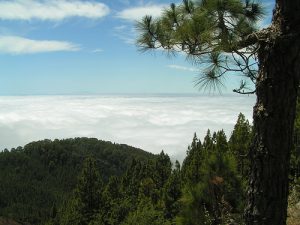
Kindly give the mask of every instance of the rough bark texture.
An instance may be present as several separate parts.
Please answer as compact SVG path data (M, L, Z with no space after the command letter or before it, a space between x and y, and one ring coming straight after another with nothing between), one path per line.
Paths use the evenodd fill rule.
M250 153L251 162L250 183L248 193L248 203L245 216L247 225L281 225L286 224L288 191L288 177L290 153L292 146L293 129L295 114L295 109L300 73L300 38L299 34L300 18L300 0L277 0L275 9L274 10L273 21L268 34L268 39L260 42L259 59L259 76L257 82L257 102L254 108L253 114L254 124L254 138Z

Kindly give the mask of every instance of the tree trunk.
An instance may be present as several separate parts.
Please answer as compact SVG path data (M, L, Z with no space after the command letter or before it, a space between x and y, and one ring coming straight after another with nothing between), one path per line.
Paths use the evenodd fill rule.
M290 154L293 142L293 132L297 94L299 84L300 70L300 38L299 34L300 20L300 0L277 0L268 40L261 41L258 54L259 66L259 76L257 80L257 101L253 111L254 127L254 138L250 152L251 165L250 172L248 196L248 204L246 209L245 218L247 225L281 225L286 224L288 191L288 178Z

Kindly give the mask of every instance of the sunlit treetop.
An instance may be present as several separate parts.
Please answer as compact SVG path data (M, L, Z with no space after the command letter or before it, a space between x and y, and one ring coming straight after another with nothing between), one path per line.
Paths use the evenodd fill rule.
M232 72L243 76L240 87L234 90L236 93L255 93L255 90L250 90L246 83L249 81L255 83L257 76L257 55L259 35L257 25L264 15L264 11L262 5L257 2L248 0L244 1L238 0L184 0L180 5L171 4L170 8L165 10L159 18L155 19L150 16L145 16L142 21L137 23L137 29L139 33L137 44L141 51L145 51L153 49L163 49L169 54L175 54L178 52L184 52L190 61L204 68L196 82L201 88L212 90L218 89L223 84L222 80L226 74L232 74Z

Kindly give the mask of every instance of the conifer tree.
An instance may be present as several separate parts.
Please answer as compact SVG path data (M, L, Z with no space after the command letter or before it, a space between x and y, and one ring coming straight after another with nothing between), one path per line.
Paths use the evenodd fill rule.
M176 161L175 164L175 169L173 170L171 175L165 185L163 190L163 194L162 198L164 203L164 208L165 218L172 221L176 217L179 212L180 208L180 204L179 199L181 198L182 192L182 185L181 176L180 165L178 161Z
M163 188L164 185L170 176L171 174L172 168L172 164L169 156L162 151L155 162L155 173L157 174L156 181L157 184L159 189Z
M131 212L124 222L120 225L168 225L172 225L165 220L162 212L158 210L156 210L152 204L150 199L145 198L140 202L138 207L136 211Z
M85 159L81 173L79 176L77 186L74 192L74 197L70 201L64 216L62 224L71 225L88 225L96 216L99 212L101 201L102 181L98 172L96 168L95 161L91 157L87 157L89 158Z
M187 155L183 162L182 169L182 179L187 183L192 184L190 185L195 184L199 182L200 180L200 175L201 177L200 170L202 161L205 156L205 153L201 144L201 142L197 137L196 133L195 133L191 144L188 148L187 153Z
M228 147L227 138L225 133L224 130L221 130L216 133L216 150L219 151L224 152L222 153L227 153L228 151Z
M123 220L125 216L122 212L122 205L124 194L122 193L121 186L120 178L116 177L117 176L112 176L111 178L110 176L108 183L105 187L101 195L102 199L101 207L95 221L94 220L95 224L100 223L112 225L117 224L122 220Z
M204 136L203 144L203 148L207 150L208 149L212 149L213 143L211 134L210 129L208 129L205 138Z
M184 161L185 170L196 172L193 168L197 168L197 172L199 174L199 180L188 180L184 186L182 199L181 200L182 205L179 215L177 219L180 224L213 224L217 225L222 224L226 224L231 219L238 220L243 208L243 194L242 184L237 172L236 163L235 159L228 150L228 145L224 131L213 132L213 136L211 139L209 132L206 138L206 143L209 143L204 151L203 147L198 153L199 157L198 158L195 151L189 150L187 157ZM193 144L190 146L201 146ZM194 166L198 164L198 168ZM195 137L192 141L195 142Z
M102 183L100 176L96 168L95 161L91 158L87 158L85 161L75 192L76 197L77 195L79 205L78 206L78 212L83 218L83 224L88 224L98 212L100 205L101 201Z
M197 64L202 64L202 68L207 67L202 72L197 84L202 88L217 89L223 82L224 76L235 74L243 75L245 79L241 80L241 84L233 91L242 94L249 94L254 93L258 96L253 115L254 122L253 131L253 141L249 153L251 163L249 180L248 205L245 215L247 225L263 225L267 224L278 225L285 224L287 215L288 179L290 156L293 143L293 132L297 94L300 76L300 1L290 0L275 0L275 5L271 26L258 30L257 22L263 17L264 13L261 5L255 1L249 0L183 0L182 4L174 4L157 19L147 16L136 25L140 35L136 41L141 51L156 49L162 49L169 53L184 52L188 59ZM249 90L248 82L255 84L255 89Z
M181 206L180 211L177 217L176 218L176 224L181 225L211 225L212 223L212 219L206 208L206 203L210 201L209 200L210 197L206 187L201 183L191 186L186 186L183 190L182 198L180 200Z
M238 117L237 121L235 125L229 141L229 146L230 150L235 157L237 161L238 165L238 170L243 177L247 177L249 170L249 159L248 157L251 139L252 138L251 131L251 127L248 120L247 121L245 117L241 112Z

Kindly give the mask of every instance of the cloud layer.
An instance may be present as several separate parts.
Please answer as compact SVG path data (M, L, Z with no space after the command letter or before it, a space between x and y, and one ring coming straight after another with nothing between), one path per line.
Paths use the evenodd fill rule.
M0 53L11 54L30 54L46 52L68 51L75 51L79 50L79 47L73 43L61 41L45 40L33 40L21 37L15 36L0 36Z
M5 20L30 20L34 19L45 20L61 20L70 17L84 17L88 18L97 19L106 16L110 11L109 7L102 3L97 2L93 1L67 0L5 0L0 2L0 19Z
M155 153L159 153L163 149L174 158L182 160L195 132L202 139L208 128L215 130L224 129L229 136L235 123L239 112L243 112L251 120L252 108L255 99L250 97L218 97L210 96L206 97L184 96L118 96L53 96L37 97L0 97L0 149L15 147L29 142L47 138L51 139L87 136L135 146Z

